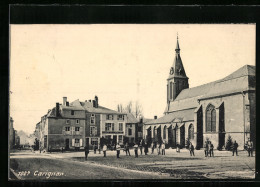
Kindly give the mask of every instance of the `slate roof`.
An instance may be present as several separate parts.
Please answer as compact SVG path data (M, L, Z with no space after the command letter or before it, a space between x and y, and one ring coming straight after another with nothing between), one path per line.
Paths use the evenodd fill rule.
M127 113L127 116L126 123L138 123L139 122L134 116L132 113Z
M93 107L93 103L89 102L80 102L78 98L77 100L76 100L71 103L74 107L81 108L81 110L84 110L90 113L94 113L111 114L124 114L126 113L121 113L114 110L109 109L105 107L99 105L97 108Z
M175 100L174 101L170 103L169 110L167 106L164 112L171 111L176 111L191 108L196 108L198 105L198 100L200 100L212 97L239 92L250 90L254 90L255 89L254 85L253 87L249 85L249 80L251 76L254 77L255 75L255 66L245 65L226 77L222 79L209 83L199 86L182 90Z
M190 110L185 110L173 112L162 117L161 118L155 119L145 123L145 125L154 124L159 124L170 123L177 119L180 121L184 122L186 121L190 121L194 120L194 109L188 109Z

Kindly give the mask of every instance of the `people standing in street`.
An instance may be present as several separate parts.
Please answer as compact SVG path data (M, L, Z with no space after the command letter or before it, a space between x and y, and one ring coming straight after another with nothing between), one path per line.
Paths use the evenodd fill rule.
M139 145L140 149L140 152L142 156L143 144L143 140L141 140Z
M248 152L248 156L251 156L252 158L253 154L253 142L249 139L248 138L247 148Z
M213 153L214 148L214 144L213 146L212 142L209 142L209 148L210 158L211 156L214 157L214 151Z
M96 154L96 151L97 147L98 146L94 145L94 154Z
M135 156L136 159L138 156L138 145L137 142L134 146Z
M116 148L117 154L117 158L121 158L118 156L120 155L120 151L121 147L120 147L119 143L117 143Z
M85 160L87 160L89 152L89 146L87 144L85 147Z
M190 156L195 156L194 151L194 147L192 143L190 142L189 148L190 152Z
M151 154L155 153L154 152L154 147L155 145L152 141L151 146Z
M107 145L105 143L103 146L103 151L104 157L106 157Z
M208 142L206 140L204 146L205 157L208 157L208 153L209 149Z
M238 155L237 151L238 145L236 141L235 140L233 146L232 152L233 150L233 155L232 155L233 157L235 152L237 157Z
M165 144L164 141L161 145L162 155L165 155Z
M161 146L158 142L157 145L157 152L159 156L161 154L160 151Z
M127 152L130 157L131 155L130 156L129 146L127 142L125 145L125 149L124 147L126 154L127 157Z
M176 146L176 152L179 153L180 153L180 145L178 143Z
M148 146L147 142L145 142L144 149L145 155L147 155L148 151Z
M98 144L98 149L100 155L101 153L101 149L100 144Z

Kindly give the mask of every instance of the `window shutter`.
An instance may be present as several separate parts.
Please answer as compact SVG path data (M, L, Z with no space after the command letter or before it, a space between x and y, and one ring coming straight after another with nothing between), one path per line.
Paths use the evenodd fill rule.
M75 146L75 139L72 139L72 146Z
M80 139L80 147L82 147L82 139Z

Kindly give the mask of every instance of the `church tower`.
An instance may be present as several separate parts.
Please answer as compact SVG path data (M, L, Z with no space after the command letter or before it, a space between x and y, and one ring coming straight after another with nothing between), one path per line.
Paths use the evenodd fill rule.
M178 95L183 89L189 88L188 78L186 75L183 65L180 55L180 50L179 46L178 35L177 36L177 42L175 52L175 56L173 64L170 69L169 76L167 80L167 104L171 103L170 102L175 100L175 99Z

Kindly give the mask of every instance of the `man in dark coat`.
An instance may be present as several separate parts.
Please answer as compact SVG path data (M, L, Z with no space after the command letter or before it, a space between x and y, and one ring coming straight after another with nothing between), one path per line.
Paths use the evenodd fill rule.
M233 155L232 155L233 157L235 152L237 157L238 155L237 151L238 145L236 141L235 141L234 140L233 149Z
M89 152L89 146L87 144L85 147L85 160L87 160Z
M129 146L127 142L125 145L125 149L126 155L127 157L127 153L130 157L131 155L130 156Z
M189 148L190 152L190 156L195 156L194 151L194 147L192 143L190 143Z
M144 148L145 155L147 155L148 151L148 145L149 144L145 143Z

